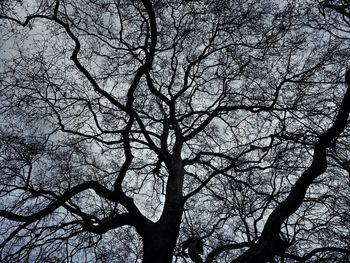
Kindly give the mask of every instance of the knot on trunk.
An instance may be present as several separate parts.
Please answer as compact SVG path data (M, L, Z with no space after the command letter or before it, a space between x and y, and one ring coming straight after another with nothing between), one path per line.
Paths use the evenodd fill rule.
M201 238L199 237L190 237L185 243L184 241L183 247L182 249L186 256L188 255L193 262L196 263L202 263L203 261L201 256L199 255L203 255L203 243ZM187 248L188 252L186 255L185 251Z

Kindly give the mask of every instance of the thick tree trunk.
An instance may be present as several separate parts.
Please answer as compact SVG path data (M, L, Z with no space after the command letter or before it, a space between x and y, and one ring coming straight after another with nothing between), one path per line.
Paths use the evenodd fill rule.
M174 239L171 237L161 233L153 233L155 234L149 237L148 237L143 240L143 263L172 263L173 252L176 242L176 238L175 241L175 245L174 243Z
M145 231L145 233L143 236L143 263L171 263L176 242L179 234L182 214L183 210L183 206L182 202L170 204L172 205L167 204L159 221Z
M143 263L171 263L173 257L174 251L179 234L184 203L182 193L182 188L184 172L181 158L174 158L168 167L170 167L169 171L169 175L166 192L166 198L162 214L158 222L144 230L143 236Z
M143 263L171 263L172 261L174 250L178 236L179 232L179 227L180 223L177 223L176 226L174 224L172 228L170 225L162 224L156 224L153 228L149 229L148 233L143 239Z

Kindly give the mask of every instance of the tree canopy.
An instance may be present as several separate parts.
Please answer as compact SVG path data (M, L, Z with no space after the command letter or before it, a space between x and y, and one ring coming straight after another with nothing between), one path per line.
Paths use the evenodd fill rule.
M347 1L227 0L206 1L152 0L23 0L11 1L5 0L0 2L0 195L0 262L142 262L146 263L203 262L261 263L268 262L348 262L350 258L350 69L350 6Z

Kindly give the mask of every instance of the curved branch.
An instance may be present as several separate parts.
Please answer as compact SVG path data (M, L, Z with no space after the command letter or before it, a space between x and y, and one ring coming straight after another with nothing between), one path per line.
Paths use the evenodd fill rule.
M91 189L95 191L98 195L102 197L112 201L116 201L115 195L114 193L98 183L94 181L89 181L76 186L68 190L55 201L40 211L28 216L20 215L4 210L0 210L0 217L3 217L13 221L22 222L33 222L41 219L49 214L53 212L74 196L86 190Z
M303 256L302 257L290 254L285 254L287 253L280 255L287 258L292 258L290 259L296 260L300 262L305 262L314 256L319 253L328 252L338 252L346 255L350 255L350 250L348 249L336 247L331 247L324 247L316 248L311 251Z
M129 213L125 213L123 214L119 214L109 219L100 220L97 224L89 222L83 225L83 228L87 231L97 234L103 234L109 231L110 230L115 229L119 227L127 225L132 226L137 226L137 219L130 214Z
M238 249L246 247L251 247L253 244L250 242L241 242L243 243L229 244L223 245L216 248L211 251L208 255L204 263L210 263L214 262L215 258L221 253L230 250Z
M280 239L279 234L282 223L298 209L301 205L308 189L315 179L325 172L327 167L326 151L333 141L337 139L346 127L350 111L350 83L348 83L348 88L344 96L337 115L333 125L320 136L315 146L313 158L311 165L300 177L292 187L290 193L284 201L277 206L268 218L258 242L239 257L232 262L236 263L261 262L261 263L266 262L281 251L284 251L288 246Z

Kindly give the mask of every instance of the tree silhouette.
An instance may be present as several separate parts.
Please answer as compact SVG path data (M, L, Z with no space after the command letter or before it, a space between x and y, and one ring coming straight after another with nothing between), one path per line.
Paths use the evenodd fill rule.
M115 0L91 1L38 0L34 1L2 1L0 15L1 52L0 77L0 177L0 259L4 262L142 262L348 262L350 255L350 169L349 120L350 102L348 5L341 1L151 1Z

